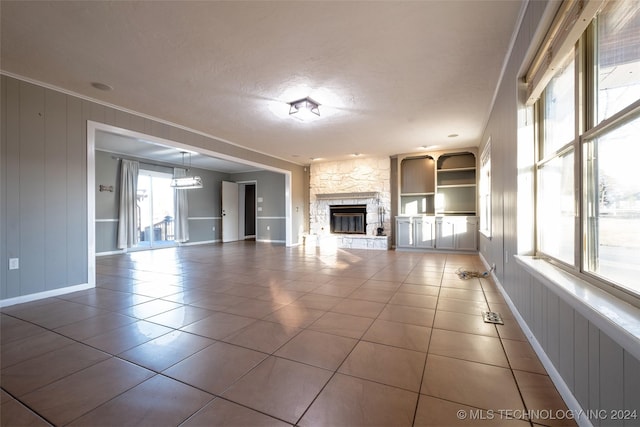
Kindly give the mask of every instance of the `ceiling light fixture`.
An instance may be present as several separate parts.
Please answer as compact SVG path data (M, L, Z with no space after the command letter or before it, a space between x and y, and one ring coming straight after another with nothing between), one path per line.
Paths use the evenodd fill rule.
M319 108L320 104L308 97L288 103L290 104L289 115L300 120L304 121L308 121L316 119L320 117L320 113Z
M113 87L107 84L100 82L91 82L91 86L95 88L96 89L103 91L112 91L113 89Z
M188 176L184 177L172 178L171 187L178 189L192 189L203 188L202 178L198 176Z
M203 188L203 183L201 177L197 176L193 176L175 177L175 174L169 186L179 190L186 189L194 189ZM182 163L185 167L185 162L184 157L187 152L182 151ZM189 153L189 168L185 168L187 172L191 166L191 153Z

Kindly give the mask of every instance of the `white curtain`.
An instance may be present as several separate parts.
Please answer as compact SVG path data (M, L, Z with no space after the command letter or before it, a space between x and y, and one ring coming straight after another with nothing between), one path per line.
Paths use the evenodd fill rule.
M121 159L120 191L119 217L117 247L121 249L129 248L136 245L139 241L139 235L137 227L138 223L137 196L137 184L139 168L139 163L136 161Z
M187 242L189 239L188 210L188 203L187 194L188 190L184 189L174 189L175 224L175 241L179 243ZM174 178L186 177L187 173L186 169L178 168L174 168Z

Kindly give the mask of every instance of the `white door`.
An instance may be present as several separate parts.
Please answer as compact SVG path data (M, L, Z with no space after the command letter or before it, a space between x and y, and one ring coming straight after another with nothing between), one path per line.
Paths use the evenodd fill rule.
M237 241L239 237L238 228L239 223L238 222L239 215L238 202L239 187L237 183L233 182L222 181L222 242L228 242Z

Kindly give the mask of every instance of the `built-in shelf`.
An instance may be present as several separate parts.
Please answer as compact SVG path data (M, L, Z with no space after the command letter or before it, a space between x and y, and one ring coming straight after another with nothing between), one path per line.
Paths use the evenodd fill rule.
M440 169L439 168L438 173L447 173L451 172L468 171L474 171L477 169L474 167L464 167L462 168L458 168Z
M435 214L435 160L432 156L424 155L425 156L410 157L403 159L400 164L400 213L404 215L429 214Z
M476 250L477 220L476 214L477 194L476 156L472 150L460 152L436 152L424 155L400 158L398 170L399 196L398 216L396 222L399 242L397 247L429 248L460 250ZM468 229L469 234L464 237L449 238L454 227L457 235ZM437 244L434 232L441 235Z
M438 185L438 188L455 188L472 187L476 187L476 184L451 184L449 185Z
M460 216L458 215L470 216L474 216L475 214L475 212L467 211L442 211L441 213L444 215L453 215Z
M410 197L417 196L424 196L433 195L436 193L432 192L428 192L430 193L403 193L402 196L406 196Z
M467 215L474 216L476 213L476 201L477 197L476 186L476 158L474 154L469 152L444 154L439 157L437 161L437 198L438 202L436 207L438 214L449 215Z

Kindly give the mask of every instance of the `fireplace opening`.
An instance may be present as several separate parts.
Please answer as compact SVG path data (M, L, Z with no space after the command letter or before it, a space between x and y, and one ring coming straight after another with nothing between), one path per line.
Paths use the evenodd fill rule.
M366 216L367 212L366 205L330 205L330 232L338 234L366 234Z

